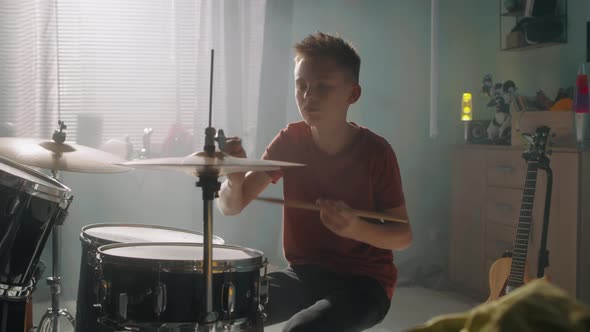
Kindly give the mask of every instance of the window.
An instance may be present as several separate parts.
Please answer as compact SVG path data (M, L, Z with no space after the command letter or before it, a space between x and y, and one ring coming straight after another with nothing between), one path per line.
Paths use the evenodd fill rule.
M164 0L59 0L55 2L24 0L0 9L0 42L9 46L0 52L3 65L0 74L1 121L15 122L19 136L50 137L60 117L68 126L68 140L75 142L85 136L100 135L102 143L112 138L123 140L128 134L136 148L142 147L143 128L153 128L152 142L157 145L163 142L173 125L180 122L190 135L195 132L194 144L197 150L201 150L205 128L208 123L210 56L210 48L216 48L214 83L214 126L243 127L246 132L253 129L256 117L249 116L247 110L234 110L239 116L233 116L228 109L232 104L246 104L251 113L257 110L265 1L239 2L226 1ZM85 119L99 119L99 128L83 125ZM234 118L238 124L229 124ZM232 73L225 71L230 66Z

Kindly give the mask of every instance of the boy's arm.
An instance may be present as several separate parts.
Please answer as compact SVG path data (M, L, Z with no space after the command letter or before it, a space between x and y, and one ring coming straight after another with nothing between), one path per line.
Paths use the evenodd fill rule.
M363 242L379 248L393 250L399 250L407 248L412 243L412 231L410 223L388 222L381 224L370 223L362 220L351 212L349 207L344 203L340 201L319 200L321 220L328 229L341 236ZM381 211L397 218L408 220L407 211L405 205L383 211Z
M223 215L234 215L239 213L271 183L271 177L265 172L249 172L247 173L235 173L227 175L227 180L222 183L219 193L219 198L217 201L217 206ZM241 139L236 137L229 137L224 146L224 152L234 157L241 158L246 158L246 153L241 143Z
M266 172L249 172L245 174L243 173L229 175L227 180L222 183L217 202L218 207L223 215L234 215L239 213L255 198L271 183L271 176Z
M410 246L412 242L412 231L410 223L388 222L387 221L383 224L373 224L362 221L358 224L359 228L357 235L357 240L367 243L379 248L394 250L401 250ZM384 212L398 218L408 220L407 211L405 205L403 205L396 208L385 210Z

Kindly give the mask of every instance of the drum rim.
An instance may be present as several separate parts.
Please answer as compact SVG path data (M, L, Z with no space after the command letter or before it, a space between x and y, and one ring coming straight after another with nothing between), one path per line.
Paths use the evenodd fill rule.
M8 172L0 171L0 184L11 187L10 186L15 184L14 179L18 179L19 188L14 188L19 191L23 191L34 196L40 197L57 203L61 203L68 198L71 189L62 183L51 177L30 167L0 155L0 162L20 170L33 176L38 177L56 186L57 188L47 186L15 175Z
M86 232L90 229L104 227L111 227L115 226L124 227L150 228L155 229L160 229L164 230L177 231L181 233L189 233L195 235L200 235L204 237L204 234L200 232L188 230L176 227L168 226L152 225L142 224L122 223L109 222L105 223L94 223L81 227L80 240L84 242L89 242L97 248L104 245L128 243L131 244L137 242L115 242L105 239L96 237ZM217 236L213 235L213 238L222 242L218 244L225 244L225 241L221 238ZM137 243L162 243L160 242L147 242L143 241Z
M155 242L147 243L123 243L111 244L100 246L97 250L97 256L101 266L102 263L137 267L166 272L199 272L203 273L203 261L189 260L163 260L139 258L134 258L111 255L104 252L110 249L125 247L154 246L178 246L203 247L203 244L199 243L173 242ZM234 245L221 245L213 244L212 247L216 248L235 249L256 254L258 256L234 260L213 260L211 269L213 273L235 272L246 272L258 270L263 267L263 252L255 249Z
M147 329L153 329L157 330L165 328L168 329L176 329L189 328L196 329L204 324L192 321L182 322L173 322L143 321L138 321L130 319L114 319L107 315L105 316L99 317L100 322L109 328L118 329L132 328ZM248 325L252 321L247 317L237 317L233 319L218 319L213 324L218 325L223 328L230 326L234 326L240 329L238 331L247 331ZM247 328L245 330L239 328ZM205 325L209 327L209 324Z

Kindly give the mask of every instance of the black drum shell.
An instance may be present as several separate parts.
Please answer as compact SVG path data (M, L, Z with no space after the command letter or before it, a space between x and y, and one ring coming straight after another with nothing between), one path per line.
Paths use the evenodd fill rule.
M99 253L101 276L100 287L106 287L98 292L103 299L100 304L103 317L122 326L157 326L169 324L190 323L199 322L205 314L204 301L204 275L202 269L202 261L199 261L191 271L189 262L181 262L176 269L156 263L130 257L126 263L119 258L115 261L109 261L109 258ZM221 261L214 261L213 276L213 311L218 314L218 319L229 322L249 320L259 313L260 268L262 268L262 253L259 257L252 259L244 269L223 268ZM158 315L154 309L156 289L165 285L167 301L165 310ZM227 312L226 293L224 284L232 283L235 290L234 310L231 314ZM213 250L218 247L253 250L246 248L224 245L214 245ZM109 245L98 249L101 251ZM121 307L127 308L123 313ZM121 302L127 302L122 307Z
M4 158L0 157L0 285L9 286L26 287L35 283L33 276L46 243L54 225L63 223L67 215L67 211L72 200L70 189L54 179L33 169ZM0 298L8 295L0 294Z

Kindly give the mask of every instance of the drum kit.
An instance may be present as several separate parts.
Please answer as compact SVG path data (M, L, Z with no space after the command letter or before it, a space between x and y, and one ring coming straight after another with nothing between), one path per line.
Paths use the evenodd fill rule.
M59 318L66 317L78 332L153 331L172 332L195 331L262 331L268 297L267 263L262 252L249 248L225 244L221 238L213 235L213 202L220 188L219 177L235 173L278 170L305 165L285 162L232 157L222 152L225 144L224 132L211 126L211 99L209 105L209 125L205 130L204 151L181 158L160 158L126 161L103 151L66 141L66 125L61 121L51 140L28 138L0 137L0 332L33 332L31 296L42 273L39 261L48 238L52 233L52 276L47 278L51 293L51 305L38 323L37 332L60 332ZM94 224L83 227L80 236L82 251L76 312L76 320L66 309L60 308L61 281L59 255L60 233L73 200L72 190L60 181L60 172L71 172L105 174L126 172L136 168L182 172L198 178L196 185L203 190L203 233L168 227L133 224ZM309 205L291 203L293 207L318 209ZM51 171L50 176L32 167ZM358 216L381 217L360 212ZM213 50L210 63L213 69Z
M182 158L166 158L125 161L105 152L66 141L65 124L61 123L52 140L0 137L0 304L0 332L31 331L30 299L39 278L38 263L49 235L53 233L53 274L47 280L51 290L51 305L38 325L38 332L59 332L59 317L66 317L78 331L226 331L263 330L264 306L267 297L266 260L259 250L225 244L221 238L213 235L213 201L220 187L219 177L238 172L277 170L302 165L283 162L232 157L216 150L215 143L221 148L224 143L223 133L209 126L206 130L205 151ZM133 168L179 171L198 177L197 186L202 187L204 204L203 233L168 227L137 224L94 224L83 227L80 236L82 247L76 314L75 320L67 310L60 307L59 299L61 284L59 257L60 231L73 201L71 190L59 180L59 172L74 172L108 174L128 171ZM31 167L46 169L52 173L51 177Z

